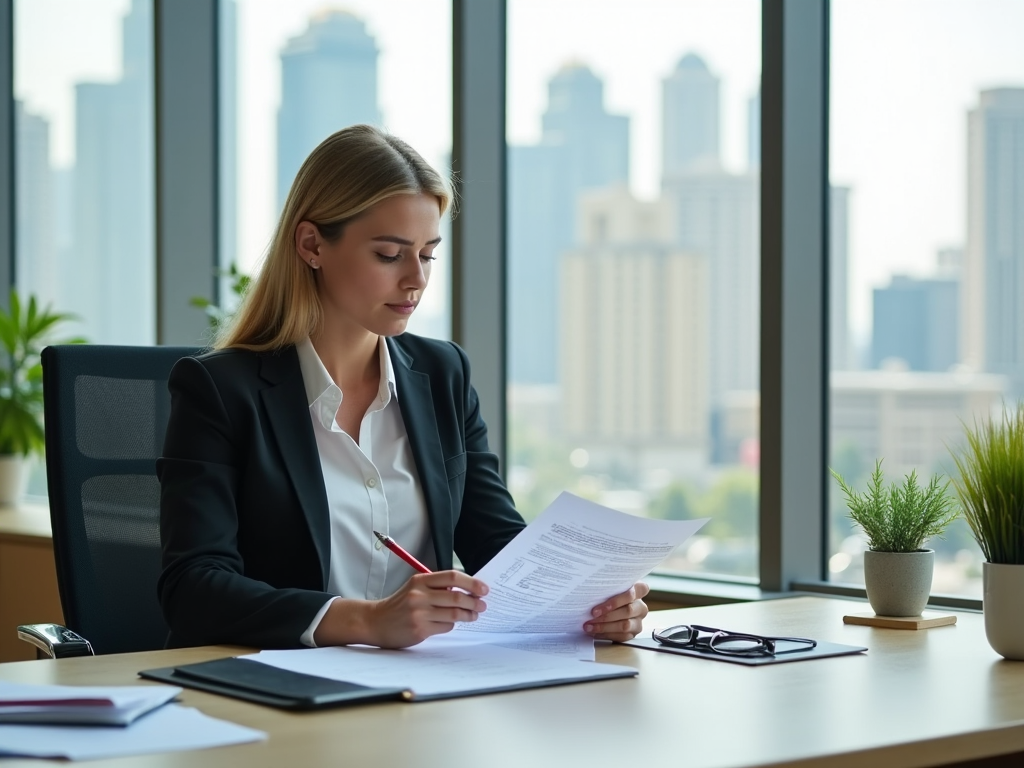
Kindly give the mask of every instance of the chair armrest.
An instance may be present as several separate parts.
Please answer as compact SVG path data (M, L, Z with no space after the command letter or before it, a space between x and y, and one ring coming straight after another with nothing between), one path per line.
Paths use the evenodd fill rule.
M59 624L34 624L17 626L18 638L37 647L39 657L60 658L95 655L91 644L83 637Z

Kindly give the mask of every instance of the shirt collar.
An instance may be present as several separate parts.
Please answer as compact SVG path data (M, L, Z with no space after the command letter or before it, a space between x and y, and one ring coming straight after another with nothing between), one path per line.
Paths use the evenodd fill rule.
M330 429L342 400L342 391L333 380L323 364L309 338L305 338L295 344L309 408L316 405L319 420L325 428ZM387 406L392 398L397 399L397 384L389 350L385 338L380 336L378 346L381 375L378 397L380 410Z

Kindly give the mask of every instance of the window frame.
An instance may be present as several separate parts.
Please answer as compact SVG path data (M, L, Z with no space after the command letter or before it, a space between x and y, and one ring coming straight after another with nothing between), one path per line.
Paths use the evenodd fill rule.
M864 598L864 589L827 582L828 340L828 139L829 3L825 0L762 0L761 331L761 460L759 581L654 575L651 580L658 603L697 604L766 598L797 591ZM453 0L453 159L461 210L453 222L452 337L467 350L493 448L505 467L506 445L506 136L506 0ZM206 319L188 304L193 295L218 300L220 168L219 120L219 20L222 0L153 0L156 117L157 323L159 344L203 343ZM14 285L14 263L13 0L0 0L0 40L6 43L0 65L0 228L9 234L0 241L0 284ZM980 610L980 600L933 594L932 605Z

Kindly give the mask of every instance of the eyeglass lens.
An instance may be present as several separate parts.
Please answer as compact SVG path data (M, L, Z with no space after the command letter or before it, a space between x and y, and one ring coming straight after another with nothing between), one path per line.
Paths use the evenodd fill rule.
M772 638L733 632L697 625L682 625L663 630L656 630L651 634L655 640L665 645L682 648L691 648L695 650L708 650L726 655L747 655L776 654L776 641L782 640L802 646L778 652L789 653L802 650L810 650L816 646L816 641L804 638Z

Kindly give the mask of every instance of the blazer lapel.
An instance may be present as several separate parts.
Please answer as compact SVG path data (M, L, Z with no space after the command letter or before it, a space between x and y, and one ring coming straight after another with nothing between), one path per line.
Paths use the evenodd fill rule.
M400 408L424 495L435 551L436 561L440 570L451 569L454 544L454 524L443 453L431 393L430 381L427 374L413 370L411 357L391 339L387 339L395 373Z
M262 357L261 376L273 385L260 392L276 442L308 525L320 563L324 589L329 581L331 539L329 509L319 455L306 402L306 395L295 347L289 347L276 354L267 354Z

